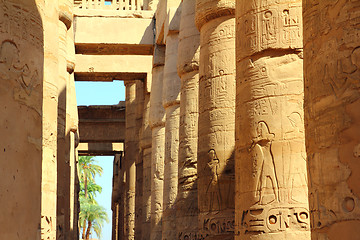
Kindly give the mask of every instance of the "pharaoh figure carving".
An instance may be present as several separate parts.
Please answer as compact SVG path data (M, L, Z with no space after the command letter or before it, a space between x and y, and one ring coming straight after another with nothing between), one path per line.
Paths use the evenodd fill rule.
M211 172L211 176L210 181L207 187L206 193L209 200L209 211L218 211L220 210L221 202L221 197L220 188L218 184L219 178L219 174L220 162L214 149L210 149L208 153L209 153L209 161L207 165L209 168Z
M254 139L250 150L252 150L254 156L257 160L259 169L258 168L256 172L258 173L256 186L255 197L258 197L258 204L263 205L268 204L274 201L279 201L279 192L278 181L276 176L274 159L271 150L271 144L274 137L274 134L270 132L268 127L265 122L259 122L256 131L256 138Z

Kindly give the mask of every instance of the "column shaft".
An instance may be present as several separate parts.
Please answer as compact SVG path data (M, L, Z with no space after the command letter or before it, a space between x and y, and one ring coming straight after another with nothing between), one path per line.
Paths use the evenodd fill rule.
M150 240L161 240L162 236L162 223L163 201L163 186L164 176L165 132L165 111L162 105L162 93L164 61L164 47L156 45L155 47L154 60L154 65L152 75L152 83L150 99L150 117L149 115L150 126L152 130L152 141L151 164L151 229Z
M195 5L196 1L192 0L183 0L182 7L179 36L178 57L177 65L178 73L181 79L180 115L179 134L178 178L178 189L176 218L176 225L177 239L183 240L190 239L198 239L198 206L197 177L197 147L198 125L198 89L199 74L200 34L195 25Z
M360 6L360 1L321 1L317 2L311 1L304 1L303 5L304 21L304 65L305 87L305 117L306 147L308 159L309 183L309 190L311 218L312 239L355 239L359 237L357 229L360 223L360 209L359 205L360 191L359 185L360 177L359 147L360 139L360 119L359 115L360 103L360 86L359 82L360 76L360 33L359 28L355 27L359 22Z
M130 81L125 83L126 89L126 117L125 158L126 180L126 206L125 229L125 239L131 240L134 239L135 233L135 201L136 179L136 169L137 147L136 134L137 136L136 127L136 81Z
M200 44L199 95L198 159L198 182L199 230L203 237L208 236L208 239L233 239L234 229L234 198L235 178L234 167L235 133L235 20L234 15L235 1L196 0L196 23L200 33Z
M163 233L162 239L165 240L176 239L176 206L178 183L178 158L179 136L179 124L180 102L180 88L181 82L177 72L177 62L178 40L178 33L170 33L166 38L166 45L163 86L163 104L166 113L165 134L165 148L164 171L164 191L163 196L164 202L163 225L162 229Z
M236 157L236 225L238 234L236 239L310 239L307 181L306 158L304 136L303 109L302 33L301 10L301 0L290 3L286 1L279 1L271 3L263 2L258 5L252 5L244 1L238 1L236 16L238 24L237 33L237 74Z

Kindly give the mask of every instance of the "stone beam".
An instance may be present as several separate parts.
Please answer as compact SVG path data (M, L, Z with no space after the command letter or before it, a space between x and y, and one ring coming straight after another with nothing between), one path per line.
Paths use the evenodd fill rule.
M90 10L83 10L77 9L75 13L75 19L76 23L75 28L75 44L77 53L90 54L129 54L152 55L153 44L154 40L153 28L152 11L141 11L141 13L134 13L118 11ZM113 29L115 25L117 29Z
M96 155L97 156L114 156L114 155L124 151L123 143L119 143L99 142L96 142L92 143L80 143L78 147L78 151L80 156L88 156L88 155L92 156Z
M125 138L125 107L121 105L101 106L78 106L79 118L79 122L80 142L85 142L89 143L100 142L114 143L123 142Z
M123 56L119 55L87 55L77 54L76 57L75 80L80 81L112 81L116 79L119 80L133 80L146 79L147 75L152 72L152 56L148 56L140 55L142 56L128 55Z

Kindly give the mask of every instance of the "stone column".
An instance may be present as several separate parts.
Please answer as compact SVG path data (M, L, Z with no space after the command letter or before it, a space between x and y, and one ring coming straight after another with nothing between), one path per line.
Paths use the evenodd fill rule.
M162 227L162 239L165 240L176 239L176 204L178 181L178 159L179 137L180 98L180 86L181 84L180 79L177 73L177 62L178 40L178 31L171 31L166 38L166 46L165 59L163 83L163 104L166 113L165 134L165 147L164 170L164 190L163 195L164 203Z
M178 53L177 66L177 70L181 80L180 115L179 138L178 175L178 190L176 218L176 225L177 239L183 240L190 239L198 239L198 206L197 177L197 153L198 119L198 95L200 40L200 34L195 25L195 0L183 0L182 5L180 25Z
M236 144L236 225L238 234L235 239L310 239L306 160L304 133L303 109L302 30L302 7L301 0L294 1L290 4L284 0L270 3L252 4L245 1L238 0L236 13L237 21L237 69Z
M165 111L162 104L162 95L164 61L165 49L163 46L155 45L152 77L152 83L150 99L150 113L149 120L152 133L151 171L151 231L150 240L162 240L162 223L163 201L163 192L164 170L165 139Z
M57 79L53 77L58 75L57 43L58 39L57 29L58 25L58 1L53 1L45 5L43 1L26 0L0 1L0 20L1 24L0 43L0 99L1 103L0 112L0 130L2 138L0 140L0 186L1 192L0 196L1 212L0 220L1 238L6 239L56 239L56 152L57 120Z
M200 33L200 45L199 94L198 149L198 184L199 230L203 237L208 236L208 239L233 239L234 229L234 189L235 185L234 162L235 128L235 55L235 1L217 0L197 0L195 20Z
M125 160L126 182L126 200L125 233L125 239L131 240L134 239L135 233L135 198L136 176L136 164L137 151L136 113L136 81L125 81L126 93L126 116L125 151Z
M121 201L120 203L122 189L121 188L121 154L117 154L114 156L113 169L113 173L112 192L112 196L111 205L113 214L112 223L112 240L117 240L121 238L119 238L120 230L120 225L119 227L120 219L124 216L120 216L120 209Z
M143 203L142 210L142 233L141 240L149 240L151 231L151 154L152 134L151 129L149 124L150 106L150 92L145 92L144 103L143 122L140 137L141 137L140 142L140 148L142 153L143 169L143 188L142 199Z
M135 239L141 239L142 231L142 211L143 203L142 199L143 191L143 162L142 153L140 150L141 128L143 120L144 100L144 86L143 81L136 81L136 139L136 182L135 205Z
M308 159L309 181L309 189L312 237L314 239L357 239L360 214L360 190L359 186L360 178L360 137L359 133L360 119L359 113L360 105L360 32L358 27L360 10L360 1L321 1L317 2L308 0L303 2L304 24L304 65L305 87L305 118L306 146Z

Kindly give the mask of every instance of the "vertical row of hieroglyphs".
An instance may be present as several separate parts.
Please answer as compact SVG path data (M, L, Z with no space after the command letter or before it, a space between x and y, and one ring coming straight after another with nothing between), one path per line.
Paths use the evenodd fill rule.
M59 23L58 27L59 35L59 50L58 54L59 59L58 98L58 134L57 138L58 142L57 147L57 193L57 239L67 239L70 231L70 186L71 182L70 149L70 131L68 110L69 106L69 84L70 80L68 70L68 44L69 30L72 24L72 10L73 2L70 0L59 0Z
M149 120L152 131L152 141L151 164L151 227L150 240L162 240L162 222L163 200L164 171L165 137L165 111L163 107L162 100L164 63L165 55L165 47L163 46L155 45L153 61L152 83L150 99L150 113Z
M182 0L181 14L177 66L178 74L181 79L179 137L178 170L178 191L176 215L176 239L183 240L197 240L198 232L198 203L197 180L197 146L198 124L198 94L200 42L200 34L195 25L195 0Z
M310 183L309 188L309 197L311 216L312 239L357 239L360 216L359 200L360 194L359 181L360 171L360 164L359 160L360 154L360 117L359 113L360 105L360 32L359 27L360 1L317 1L303 0L304 24L304 58L305 92L305 120L306 142Z
M142 177L142 184L143 189L142 196L142 229L141 240L150 240L151 220L151 154L152 138L152 134L149 121L150 113L150 94L151 80L149 74L144 87L144 91L143 118L141 131L140 138L140 148L142 155L143 168Z
M137 149L136 122L136 101L137 97L136 92L136 81L125 81L126 93L126 117L125 150L125 160L126 182L126 200L125 204L126 208L125 213L125 239L130 240L134 240L135 228L135 198L136 176L136 165Z
M144 82L139 79L136 83L136 100L135 104L136 110L136 127L135 131L136 141L136 178L135 201L135 239L141 239L142 233L142 219L143 209L142 211L143 203L142 197L143 195L143 156L142 152L140 148L141 134L141 127L143 123L144 99Z
M235 0L196 0L196 8L195 23L200 32L200 47L199 90L198 152L198 183L199 231L202 237L208 239L234 239L234 192L235 178L234 167L235 133L235 12Z
M168 1L168 20L165 24L166 31L164 39L166 44L163 83L163 105L166 113L165 132L165 147L164 170L163 210L162 229L162 240L167 240L176 239L176 205L178 186L178 159L179 137L180 98L180 79L177 73L178 40L179 32L180 9L178 0Z
M236 217L237 239L310 239L307 181L303 104L302 8L302 0L293 0L290 4L288 0L272 1L262 1L258 0L246 1L238 0L236 13L237 23L237 41L236 56L237 66L236 151Z

